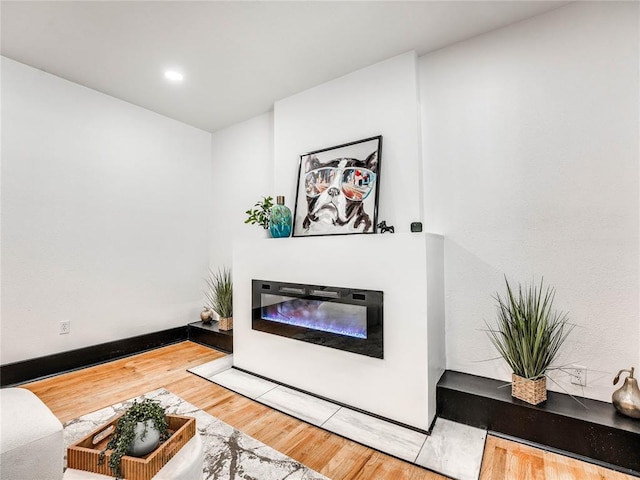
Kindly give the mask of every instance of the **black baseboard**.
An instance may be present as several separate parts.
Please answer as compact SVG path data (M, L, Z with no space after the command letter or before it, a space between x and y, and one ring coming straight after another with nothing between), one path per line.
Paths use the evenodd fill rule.
M270 382L302 393L316 398L323 401L361 413L370 417L378 419L398 426L410 430L426 435L430 435L433 429L435 422L435 417L428 430L426 430L386 417L379 415L345 403L320 395L311 392L273 379L233 365L233 369ZM293 414L284 411L282 412L295 418L301 418ZM276 407L271 406L271 408L281 411ZM235 392L241 395L247 396L239 392Z
M54 375L79 369L113 360L182 341L188 340L188 328L187 325L166 330L142 335L50 355L17 362L0 366L0 387L12 386Z
M534 406L511 397L511 388L501 381L452 371L445 371L437 386L437 415L443 418L495 432L501 435L512 437L581 459L588 459L593 462L635 476L640 476L640 421L619 414L610 403L582 398L578 399L584 406L568 395L549 391L547 401Z

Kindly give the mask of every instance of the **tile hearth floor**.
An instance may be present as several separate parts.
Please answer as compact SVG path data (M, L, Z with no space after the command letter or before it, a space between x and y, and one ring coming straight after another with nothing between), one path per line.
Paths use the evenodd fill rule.
M484 430L438 418L431 434L427 435L333 403L232 368L234 356L230 355L188 370L188 371L263 404L323 429L350 439L367 446L450 477L461 480L478 480L486 435Z

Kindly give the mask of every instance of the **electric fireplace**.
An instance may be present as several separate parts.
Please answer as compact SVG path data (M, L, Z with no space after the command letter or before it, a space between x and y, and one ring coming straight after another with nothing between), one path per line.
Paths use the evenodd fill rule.
M311 285L259 280L252 280L252 329L377 358L383 358L383 291Z

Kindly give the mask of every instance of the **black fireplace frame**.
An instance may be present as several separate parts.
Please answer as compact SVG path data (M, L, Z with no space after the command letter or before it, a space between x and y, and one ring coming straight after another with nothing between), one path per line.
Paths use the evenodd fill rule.
M298 340L380 359L384 359L383 324L383 291L291 283L287 282L258 280L252 279L252 329ZM283 295L288 297L362 306L366 308L367 338L360 338L294 325L284 324L268 320L262 319L262 294Z

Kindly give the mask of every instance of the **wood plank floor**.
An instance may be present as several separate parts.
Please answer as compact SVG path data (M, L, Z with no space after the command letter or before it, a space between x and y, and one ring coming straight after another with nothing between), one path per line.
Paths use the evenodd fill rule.
M489 436L486 441L480 480L514 479L523 480L554 479L609 480L631 480L630 476L594 465L581 462L557 454L510 441L500 438Z
M23 385L41 398L62 422L161 387L168 390L218 418L334 480L433 480L446 478L437 474L394 458L300 421L255 402L187 372L186 369L220 358L225 354L191 342L183 342L137 355ZM527 479L593 479L632 480L628 476L505 440L488 437L480 480Z

